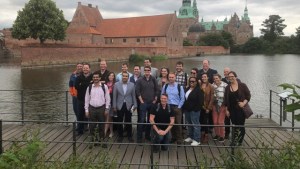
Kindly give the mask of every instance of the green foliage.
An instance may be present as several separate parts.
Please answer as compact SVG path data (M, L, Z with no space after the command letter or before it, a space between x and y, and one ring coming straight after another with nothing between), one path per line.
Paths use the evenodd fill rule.
M43 142L38 139L38 133L34 133L32 136L27 133L22 137L28 142L24 143L13 143L11 147L2 154L0 156L0 168L3 169L63 169L80 169L84 168L95 169L101 168L102 169L112 169L119 168L115 160L110 158L106 153L108 152L101 148L99 154L98 152L96 158L94 153L87 154L83 156L77 157L71 156L67 161L62 161L59 159L55 159L49 163L45 157L44 150L45 146Z
M192 41L191 43L188 39L184 39L183 42L183 46L193 46Z
M221 34L225 41L227 41L230 47L232 47L234 45L234 41L232 36L231 33L223 31L222 30Z
M56 40L64 40L66 35L65 31L69 23L64 19L63 11L58 9L55 3L51 0L30 0L21 11L18 11L18 15L13 25L12 33L12 37L18 39L25 39L30 37L34 39L39 39L42 44L46 39Z
M241 149L235 149L235 154L226 153L222 155L223 165L222 163L218 164L221 166L225 166L226 169L281 169L285 168L288 169L300 169L300 141L292 141L275 149L266 145L262 143L257 144L255 148L261 148L257 158L256 157L252 163L248 156L244 151L251 151L250 149L246 149L242 151Z
M254 37L250 39L243 45L243 52L248 53L260 53L263 49L263 40L262 40L259 38Z
M273 42L272 43L266 40L262 37L259 38L257 37L250 38L244 45L235 45L231 48L231 52L234 53L255 53L274 54L300 54L300 45L298 45L298 39L293 35L290 37L279 37Z
M133 63L145 61L143 60L148 56L136 54L131 54L129 57L129 62L133 62Z
M168 58L166 55L154 55L156 56L152 56L151 58L153 61L157 61L169 59Z
M279 87L282 87L284 90L289 89L292 91L292 94L288 96L296 101L293 101L295 102L287 105L286 104L285 111L289 112L293 112L297 110L300 110L300 96L298 92L300 90L300 86L295 84L283 83L285 84L280 84ZM300 120L300 114L296 114L298 115L295 115L295 120L296 118L299 122Z
M279 36L284 35L283 30L285 29L286 25L282 23L286 20L284 19L283 19L278 15L270 15L268 19L267 19L263 22L262 26L266 28L264 28L260 29L262 34L263 34L264 39L270 42L274 42Z
M131 54L129 57L129 62L136 63L142 62L145 60L143 59L149 58L149 56L137 54ZM166 60L168 57L165 55L154 55L156 56L152 56L151 59L153 61L162 60Z
M223 36L221 34L211 33L213 34L209 34L199 39L200 40L196 43L200 44L198 43L203 43L208 46L222 46L227 49L229 48L229 42L225 40Z
M28 140L26 145L22 146L21 144L13 143L9 151L4 152L0 157L0 168L3 169L20 168L25 169L29 169L36 168L35 166L40 164L39 159L43 158L41 153L44 146L42 142L38 140L36 136L33 136L33 138Z

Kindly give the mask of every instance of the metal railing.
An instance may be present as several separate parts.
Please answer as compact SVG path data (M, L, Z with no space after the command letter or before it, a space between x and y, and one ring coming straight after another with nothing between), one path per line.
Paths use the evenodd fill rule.
M269 119L270 119L277 123L281 126L289 126L291 125L293 132L296 123L295 118L295 111L291 112L286 112L285 110L285 106L288 104L294 103L295 101L295 100L288 97L287 98L283 98L279 96L280 93L270 90L269 110ZM276 117L272 116L275 115Z
M65 121L73 120L75 115L72 110L70 114L70 109L72 106L72 97L70 96L68 91L62 90L0 90L0 107L1 115L7 117L4 119L20 119L21 121L35 119L39 120L50 119L56 120ZM64 110L64 112L58 114L54 112L63 112L60 110Z
M14 123L27 124L31 123L36 124L61 124L65 126L64 124L68 124L67 127L71 125L72 131L72 139L62 140L44 140L41 142L48 143L66 144L68 143L72 144L72 154L69 155L77 156L77 146L80 144L93 144L97 142L85 141L80 141L76 133L76 124L80 122L60 121L40 121L36 120L16 121L0 120L0 145L1 149L0 154L3 153L3 142L27 142L26 138L21 137L21 139L16 138L14 139L8 139L4 140L2 137L3 133L3 124L8 123ZM144 165L153 168L157 166L181 167L200 167L194 164L188 165L182 165L166 164L160 165L155 163L154 159L154 155L153 146L156 145L163 145L161 144L153 144L152 142L148 143L125 143L111 142L107 140L102 140L101 144L102 143L110 145L129 145L150 146L150 157L149 163L131 163L129 160L129 163L125 163L128 165ZM219 145L202 144L197 147L206 148L218 148L227 149L230 154L234 155L236 149L253 150L267 149L274 150L282 150L277 147L269 147L247 146L241 146ZM253 129L257 128L264 129L272 129L285 130L289 129L296 130L294 129L300 130L300 127L296 127L290 128L292 127L272 126L265 126L249 125L241 126L235 125L225 126L227 127L231 127L232 132L235 127L244 127L248 129ZM137 124L152 125L148 123L129 123L109 122L113 124L120 124L124 125L126 124L139 125ZM199 125L202 127L224 127L224 125ZM103 124L107 122L99 123L101 122L88 122L84 121L79 123L87 123L91 124L92 123ZM179 146L174 144L166 144L170 147ZM180 145L182 147L195 147L190 145ZM118 165L126 165L122 162L117 162ZM184 124L185 126L193 126L195 125ZM182 126L183 124L173 124L176 125ZM215 166L215 167L220 168L220 166ZM153 130L152 126L150 130ZM214 166L209 167L214 168ZM155 125L159 125L158 123ZM50 162L52 161L47 161Z

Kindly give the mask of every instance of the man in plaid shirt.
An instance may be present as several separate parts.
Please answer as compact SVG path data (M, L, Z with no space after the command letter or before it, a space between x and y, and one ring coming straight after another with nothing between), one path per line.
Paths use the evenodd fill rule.
M184 89L187 85L188 76L187 73L186 74L183 70L183 62L179 61L176 64L176 83L184 87Z

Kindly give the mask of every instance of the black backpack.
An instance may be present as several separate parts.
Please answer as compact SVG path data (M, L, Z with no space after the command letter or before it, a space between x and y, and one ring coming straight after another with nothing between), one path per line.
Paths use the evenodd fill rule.
M179 94L181 94L181 90L180 87L182 87L178 84L177 83L178 94L180 99L181 95ZM166 90L168 86L168 82L167 84L165 84L164 90L164 94L166 94Z
M106 93L105 89L105 85L103 84L101 84L102 89L104 93L104 97ZM89 95L91 95L92 84L89 84Z

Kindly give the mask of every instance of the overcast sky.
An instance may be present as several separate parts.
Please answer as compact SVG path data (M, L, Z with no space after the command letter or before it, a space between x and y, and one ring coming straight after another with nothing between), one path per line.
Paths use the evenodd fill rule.
M138 16L142 16L162 14L173 13L175 10L178 11L182 4L182 0L81 0L82 4L86 5L90 2L93 6L97 5L101 13L104 18L120 18ZM260 30L262 22L270 16L274 14L279 15L284 19L287 26L284 30L285 35L290 35L295 34L296 30L295 29L300 26L300 0L248 0L247 4L249 13L249 16L254 27L254 36L260 36ZM246 2L246 0L197 0L197 2L200 18L204 17L204 21L219 20L224 20L225 16L229 18L235 11L239 17L243 14ZM0 29L11 27L17 15L17 12L22 9L28 0L0 0L1 7L0 12ZM71 21L72 18L78 3L78 1L70 0L54 0L58 8L63 9L66 20Z

